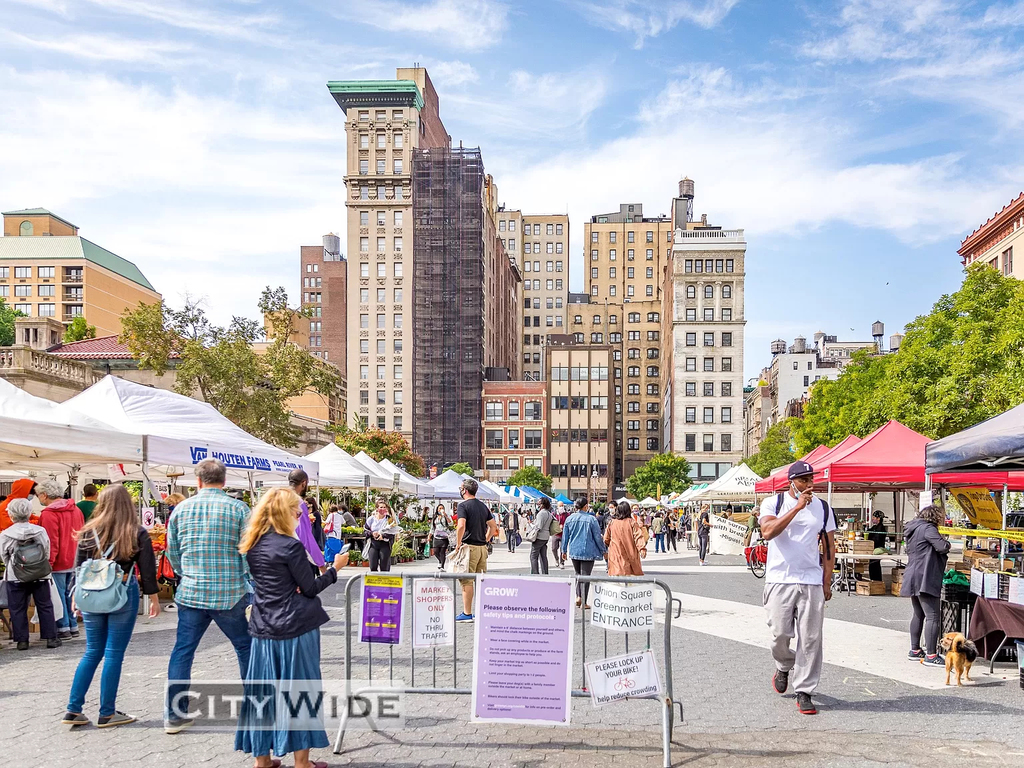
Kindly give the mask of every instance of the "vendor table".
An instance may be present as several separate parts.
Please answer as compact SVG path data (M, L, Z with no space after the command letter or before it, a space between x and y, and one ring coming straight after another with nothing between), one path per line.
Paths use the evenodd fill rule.
M969 637L977 645L979 654L990 661L990 674L993 670L995 658L1004 647L1014 640L1024 640L1024 607L1003 601L978 597L971 615Z
M840 568L839 575L833 581L833 587L847 591L851 594L855 594L855 580L852 565L859 561L876 561L891 560L893 564L901 566L905 565L906 557L902 555L894 555L888 554L882 555L850 553L837 553L836 560Z

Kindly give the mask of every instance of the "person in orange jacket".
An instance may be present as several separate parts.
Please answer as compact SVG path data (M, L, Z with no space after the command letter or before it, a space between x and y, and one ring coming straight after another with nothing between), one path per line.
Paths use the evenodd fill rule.
M36 481L29 478L21 478L13 482L11 491L7 498L0 503L0 532L6 529L13 525L7 511L7 506L9 502L15 499L31 499L35 492ZM34 514L30 518L29 523L39 525L39 516Z
M44 506L40 516L40 524L46 531L50 540L50 564L53 571L52 576L63 607L63 617L57 621L58 639L64 640L79 636L78 622L71 609L76 557L78 548L77 534L85 525L84 516L73 500L63 498L63 486L56 481L48 478L39 481L36 487L36 495Z

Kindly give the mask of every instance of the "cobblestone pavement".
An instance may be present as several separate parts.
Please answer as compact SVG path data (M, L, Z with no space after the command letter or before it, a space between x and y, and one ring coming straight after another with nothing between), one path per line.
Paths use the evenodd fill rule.
M675 628L672 647L676 698L684 704L686 717L674 732L673 764L689 766L950 766L978 768L1024 764L1024 692L1018 686L1016 668L1003 664L988 676L987 665L975 667L975 685L930 691L890 679L853 672L828 654L817 699L821 712L816 718L797 715L792 697L775 695L768 685L772 667L768 651L727 638ZM36 641L28 652L16 652L8 641L0 644L0 744L7 762L19 766L88 764L114 767L218 765L244 767L252 760L234 751L231 733L187 732L171 737L162 731L162 695L168 655L174 639L175 613L169 610L155 620L140 619L125 662L117 707L138 717L139 723L107 731L89 727L71 733L59 724L84 637L51 651ZM660 711L653 701L637 701L596 709L585 699L574 700L571 728L547 728L469 723L469 697L408 696L405 703L406 728L390 732L351 731L339 756L325 749L316 757L338 766L457 766L526 768L542 765L661 766ZM679 569L693 560L668 556L647 561L648 570L664 569L663 577L684 600L687 593L746 603L757 601L762 584L732 568ZM831 616L853 622L906 630L907 604L892 597L843 597L830 604ZM235 667L233 650L214 627L198 650L194 678L230 677ZM341 678L344 651L339 594L324 599L335 620L323 630L323 669L325 678ZM86 704L86 715L96 719L98 676ZM498 556L494 568L518 569L522 549L513 559ZM470 665L460 660L460 683L468 683ZM396 677L409 673L402 663L396 663ZM444 664L438 674L451 674Z

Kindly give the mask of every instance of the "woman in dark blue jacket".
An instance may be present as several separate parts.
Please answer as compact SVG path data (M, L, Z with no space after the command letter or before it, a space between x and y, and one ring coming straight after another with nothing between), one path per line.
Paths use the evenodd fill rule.
M927 665L944 666L946 661L938 654L938 641L940 625L940 604L943 580L950 543L939 534L938 526L944 522L944 513L937 506L926 506L919 511L917 517L904 527L906 549L908 561L903 577L900 595L911 598L913 613L910 625L911 647L908 657L912 660L921 660ZM923 634L925 649L920 648Z
M309 749L326 747L330 744L320 712L310 713L300 706L301 723L274 709L272 696L275 691L297 703L306 692L309 701L317 702L320 691L320 627L330 620L317 595L337 580L337 570L347 565L348 554L335 556L333 564L322 575L314 577L305 547L295 535L300 499L291 489L279 488L268 492L255 508L239 548L246 558L255 586L248 631L253 638L246 686L247 698L243 705L234 748L254 754L257 768L271 768L276 762L271 758L294 752L295 768L326 768L327 763L309 761ZM249 702L267 699L271 701L259 711ZM279 681L271 686L256 681Z

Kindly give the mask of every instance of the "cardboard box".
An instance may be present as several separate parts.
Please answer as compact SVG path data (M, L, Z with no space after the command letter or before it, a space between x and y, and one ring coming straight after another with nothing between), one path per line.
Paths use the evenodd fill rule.
M861 595L884 595L886 592L884 582L878 581L858 581L856 584L856 594Z

